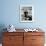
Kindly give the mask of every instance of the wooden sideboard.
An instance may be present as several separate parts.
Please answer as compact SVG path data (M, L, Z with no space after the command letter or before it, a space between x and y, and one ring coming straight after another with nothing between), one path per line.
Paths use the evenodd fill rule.
M45 37L45 33L43 32L3 32L3 40L2 45L5 46L44 46L44 43L45 39L44 41Z

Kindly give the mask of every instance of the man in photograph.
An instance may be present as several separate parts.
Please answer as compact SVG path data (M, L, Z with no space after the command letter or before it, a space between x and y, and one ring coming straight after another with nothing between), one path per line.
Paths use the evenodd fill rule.
M30 15L29 17L28 13L29 14L27 10L25 10L24 13L25 20L32 20L32 16Z

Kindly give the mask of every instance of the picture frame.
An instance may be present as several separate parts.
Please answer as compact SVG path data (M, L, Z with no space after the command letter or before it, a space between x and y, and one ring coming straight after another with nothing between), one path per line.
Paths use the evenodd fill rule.
M33 5L20 5L20 22L33 22L34 20L34 9Z

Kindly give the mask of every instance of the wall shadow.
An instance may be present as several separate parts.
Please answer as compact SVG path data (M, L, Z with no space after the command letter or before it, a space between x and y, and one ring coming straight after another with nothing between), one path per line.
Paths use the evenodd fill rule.
M2 43L3 33L4 32L6 32L6 26L4 24L0 24L0 43Z

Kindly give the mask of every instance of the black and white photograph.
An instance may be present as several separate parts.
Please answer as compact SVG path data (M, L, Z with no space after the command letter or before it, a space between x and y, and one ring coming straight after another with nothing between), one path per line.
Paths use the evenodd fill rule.
M34 12L33 14L33 9L32 5L21 5L20 8L20 21L23 22L32 22L33 20L34 14L33 16Z

